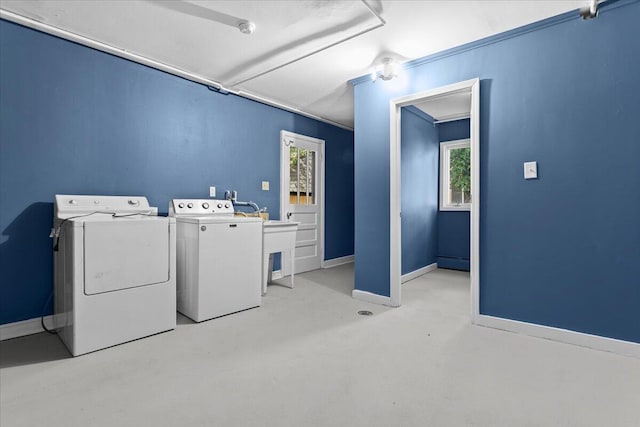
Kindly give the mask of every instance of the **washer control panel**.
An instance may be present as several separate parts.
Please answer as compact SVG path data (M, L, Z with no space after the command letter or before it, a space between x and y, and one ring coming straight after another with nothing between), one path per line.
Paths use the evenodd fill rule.
M234 208L232 202L229 200L205 199L174 199L170 202L169 211L169 215L208 215L212 214L229 215L234 215Z

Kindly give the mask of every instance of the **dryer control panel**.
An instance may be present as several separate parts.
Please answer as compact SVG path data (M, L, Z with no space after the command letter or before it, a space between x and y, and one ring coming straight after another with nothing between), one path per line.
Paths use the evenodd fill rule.
M194 215L198 216L209 215L224 215L233 216L234 212L233 204L230 200L208 199L173 199L169 205L169 216L189 216Z
M61 219L98 213L125 214L129 214L138 213L148 215L157 215L157 208L149 206L148 198L141 196L111 196L89 195L55 195L54 214L54 218L59 218Z

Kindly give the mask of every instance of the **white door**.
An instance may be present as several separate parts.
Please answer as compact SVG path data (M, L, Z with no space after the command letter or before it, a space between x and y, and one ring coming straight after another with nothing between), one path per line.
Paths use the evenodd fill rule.
M324 141L318 139L285 131L281 131L281 220L299 222L296 239L294 268L296 273L319 269L323 258L323 246L324 240L323 225L324 181ZM290 274L290 261L287 254L283 254L282 270L284 275Z

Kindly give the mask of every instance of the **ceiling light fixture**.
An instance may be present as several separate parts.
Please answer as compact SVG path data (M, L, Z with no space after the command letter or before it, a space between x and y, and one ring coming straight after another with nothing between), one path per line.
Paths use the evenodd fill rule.
M254 23L250 21L243 20L238 23L238 29L244 34L251 35L254 31L256 27L255 23Z
M390 80L398 76L399 66L400 65L390 58L384 58L381 65L377 66L371 73L371 77L374 82L379 78L386 81Z

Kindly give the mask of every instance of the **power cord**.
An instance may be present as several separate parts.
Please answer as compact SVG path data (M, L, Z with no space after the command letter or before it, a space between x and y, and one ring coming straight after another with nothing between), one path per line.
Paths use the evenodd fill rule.
M46 302L45 303L41 312L42 313L41 318L41 325L44 331L45 331L50 334L55 334L58 332L54 329L48 329L45 324L44 319L45 315L44 314L46 308L50 302L52 298L53 294L53 290L52 290Z
M135 213L119 215L115 212L95 211L96 212L65 218L64 218L56 228L52 230L52 236L55 240L55 244L53 249L56 253L59 249L59 241L62 228L66 221L73 219L90 216L96 214L109 214L115 218L130 217L138 215L149 216L156 216L150 212L144 213ZM56 329L50 329L46 327L44 320L45 315L44 313L51 300L53 296L53 290L52 290L43 307L41 313L41 325L44 331L51 334L57 334Z
M115 213L109 212L102 212L96 211L91 213L64 218L57 227L52 230L51 237L55 238L55 243L53 249L56 253L59 249L59 241L62 228L67 221L78 218L90 216L99 213L109 213L115 215Z
M63 225L69 220L78 218L87 217L96 214L109 214L116 218L128 217L140 215L147 216L156 216L150 212L144 213L135 213L118 215L116 212L96 211L86 214L80 215L64 218L56 228L52 230L51 238L52 236L55 240L55 243L53 249L56 253L59 249L59 240Z

